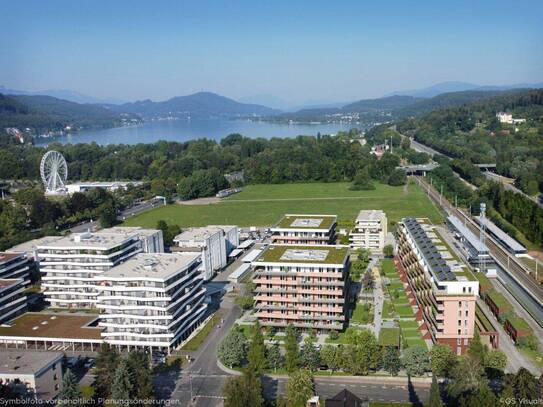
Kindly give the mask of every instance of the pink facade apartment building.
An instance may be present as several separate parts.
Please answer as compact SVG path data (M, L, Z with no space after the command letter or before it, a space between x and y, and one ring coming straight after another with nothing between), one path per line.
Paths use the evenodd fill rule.
M334 244L336 237L337 215L313 215L285 214L281 220L269 230L272 232L272 242L279 244L312 245Z
M421 325L421 330L425 331L425 338L450 347L458 354L464 354L474 336L476 315L476 302L479 292L479 283L471 271L450 249L440 231L424 219L404 218L398 225L397 258L401 279L408 284L407 292L413 306L418 308L416 315Z
M345 307L349 276L349 252L347 246L320 245L272 245L266 248L252 264L254 270L253 279L255 286L255 313L261 325L283 328L290 324L298 328L320 332L344 329L346 323Z

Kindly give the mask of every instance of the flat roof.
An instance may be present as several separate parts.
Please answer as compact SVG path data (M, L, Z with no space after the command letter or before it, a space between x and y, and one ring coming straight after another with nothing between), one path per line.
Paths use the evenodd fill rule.
M25 280L21 279L0 279L0 289L1 289L15 285L23 282Z
M197 227L187 229L173 238L174 242L188 242L192 241L199 242L204 240L209 237L218 232L222 232L223 230L222 228L213 226L208 226L204 227Z
M247 270L251 268L251 264L249 263L242 263L231 275L230 273L229 279L237 279L245 273L247 272Z
M66 248L95 248L112 249L138 236L138 232L133 230L113 230L105 229L95 232L74 233L49 242L41 242L36 246L39 248L49 249Z
M18 257L22 257L23 255L22 253L18 253L12 252L13 253L7 252L0 252L0 266L7 262L8 262Z
M239 249L244 249L248 248L252 245L254 244L254 240L249 239L240 243L238 246Z
M375 221L380 220L384 217L386 216L384 211L380 210L361 210L358 215L356 219L356 221Z
M80 339L101 340L101 328L87 326L98 319L98 314L80 315L75 315L48 313L26 313L11 321L8 326L0 326L0 337L22 337L72 339Z
M242 258L242 260L244 263L248 263L252 262L257 259L260 254L262 253L262 249L252 249L247 255Z
M443 258L430 238L419 222L414 218L405 218L401 221L407 229L409 233L424 257L432 275L439 281L457 281L456 276Z
M480 216L476 216L476 218L480 224L484 224L484 225L489 232L497 237L501 241L505 244L512 250L515 252L525 252L527 251L526 247L521 244L487 218L483 222Z
M125 234L136 233L141 236L151 236L155 234L160 230L156 229L150 229L137 226L114 226L114 227L103 230L108 233L123 233Z
M200 253L182 252L174 253L140 253L134 256L122 263L99 275L97 278L101 280L107 280L112 278L123 279L151 278L164 280L187 268L201 257Z
M295 230L306 229L318 229L327 231L331 229L333 225L337 220L337 216L333 215L291 214L285 214L281 219L274 227L276 229L291 229Z
M243 250L241 249L235 249L227 256L231 258L235 258L236 257L242 253L243 253Z
M343 264L348 252L348 246L316 245L302 245L298 246L292 245L269 245L258 258L255 262L274 263L304 263L327 264Z
M51 245L62 238L62 236L47 236L35 239L24 242L12 247L7 251L18 253L31 253L35 252L38 246Z
M64 354L60 352L37 351L26 350L22 351L6 351L0 352L0 374L35 374L40 372L44 368L49 366L58 360L62 358Z
M462 223L460 219L453 215L449 215L447 219L453 226L468 242L477 252L482 253L488 253L488 247L469 229Z
M140 185L144 183L141 181L109 181L111 182L105 181L106 182L98 181L90 181L88 182L76 182L68 184L66 184L66 187L73 186L105 187L109 187L117 185L121 185L124 186L132 184L135 185Z

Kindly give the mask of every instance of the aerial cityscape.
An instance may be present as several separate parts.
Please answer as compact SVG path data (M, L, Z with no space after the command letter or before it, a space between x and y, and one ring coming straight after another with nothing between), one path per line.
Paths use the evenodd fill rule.
M478 407L543 405L543 23L541 2L367 2L130 1L0 1L3 20L0 30L0 331L0 406L360 407Z

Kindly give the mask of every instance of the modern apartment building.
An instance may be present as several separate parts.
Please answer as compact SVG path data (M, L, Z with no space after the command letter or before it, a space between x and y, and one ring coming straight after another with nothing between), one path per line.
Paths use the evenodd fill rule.
M23 285L28 286L30 285L30 266L32 261L28 259L24 253L16 253L0 252L0 279L16 279L20 278L23 279Z
M479 292L479 282L465 264L449 249L445 239L435 227L425 220L410 218L404 218L399 224L397 242L397 263L402 281L408 283L407 293L413 305L418 306L417 319L423 323L422 328L426 330L425 339L430 339L434 342L448 345L458 354L463 354L467 349L474 334L476 314L476 302Z
M103 328L102 337L108 343L125 347L142 347L154 350L163 350L168 352L190 334L200 323L207 307L205 301L205 288L203 284L203 274L199 271L200 253L145 254L140 253L123 263L95 277L96 286L98 291L98 301L97 306L100 310L100 319L99 326Z
M347 246L317 245L296 246L292 245L269 245L252 264L254 269L253 280L256 286L255 293L255 314L261 323L266 326L285 327L289 324L300 328L322 332L333 330L343 330L345 323L345 305L348 286L349 255Z
M381 210L361 210L356 218L355 225L349 236L349 242L351 247L355 249L368 249L374 252L379 252L383 250L387 233L387 219L385 213Z
M149 230L138 228L112 228L93 233L89 232L74 234L63 237L57 237L39 241L36 246L37 257L42 278L42 288L46 299L52 307L67 308L95 308L97 292L94 286L94 277L125 261L135 254L142 252L163 252L162 234L161 230Z
M0 279L0 325L5 323L22 313L26 310L27 300L26 296L24 293L25 288L24 284L24 280L19 278L20 279Z
M211 225L208 227L214 228L218 228L223 230L226 246L226 255L228 256L232 251L238 247L240 243L239 238L239 228L235 225Z
M314 215L292 214L285 214L281 220L276 225L269 230L272 232L272 241L277 244L312 245L334 244L336 236L337 216L333 215Z
M184 231L174 238L174 243L178 246L172 247L172 251L179 252L200 253L202 260L200 269L204 275L204 279L207 281L211 279L217 271L219 271L227 265L227 247L225 234L222 228L218 226L209 226L205 227L191 228Z

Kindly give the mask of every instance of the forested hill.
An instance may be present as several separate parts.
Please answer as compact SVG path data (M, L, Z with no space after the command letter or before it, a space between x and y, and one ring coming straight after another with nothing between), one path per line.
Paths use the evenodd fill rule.
M47 96L13 95L0 95L0 129L15 127L21 129L29 128L33 134L40 134L48 132L62 130L69 126L75 130L85 128L105 128L119 126L127 121L134 120L139 121L138 116L117 113L101 106L89 104L81 104Z
M137 114L145 118L172 117L178 118L193 117L203 118L218 117L225 117L229 118L239 116L250 116L273 115L281 112L279 111L262 105L241 103L229 98L210 92L199 92L191 95L175 97L165 101L155 102L148 100L109 106L113 111Z
M543 89L511 92L454 107L437 110L417 118L406 119L398 124L398 131L413 136L416 140L432 147L452 157L471 163L496 163L498 173L516 179L515 184L529 195L534 195L543 190ZM525 122L513 124L500 123L496 117L496 113L502 111L511 113L515 119L525 119Z

